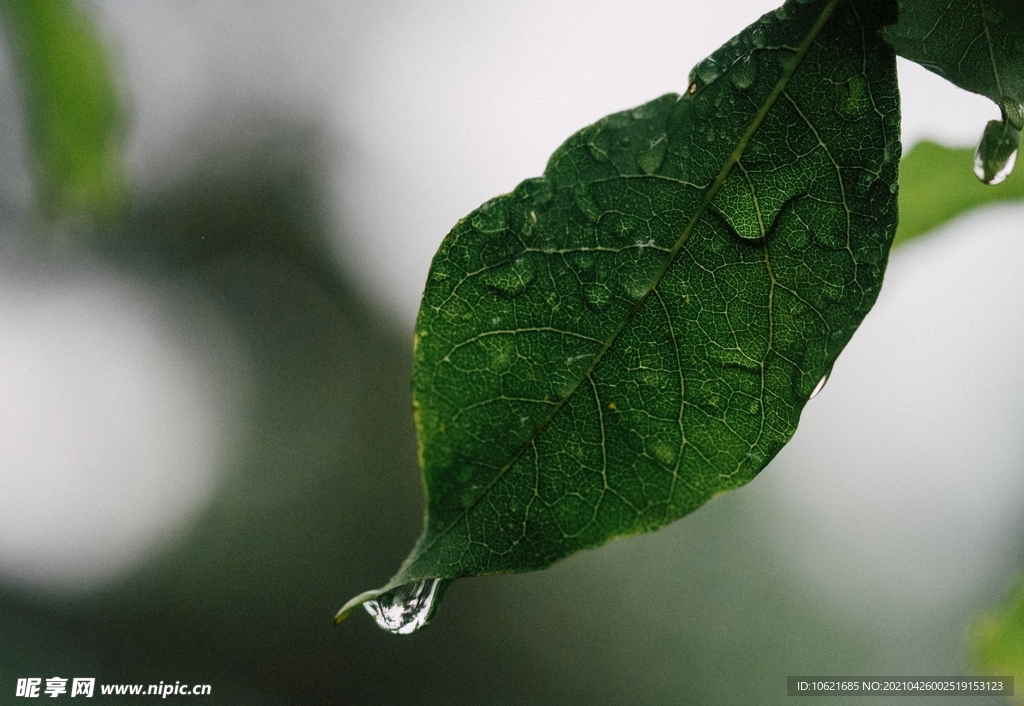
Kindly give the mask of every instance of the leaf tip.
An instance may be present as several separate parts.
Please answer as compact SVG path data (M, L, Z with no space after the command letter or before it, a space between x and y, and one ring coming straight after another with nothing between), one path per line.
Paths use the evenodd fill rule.
M342 622L357 608L367 601L375 598L380 595L380 590L369 590L361 593L351 599L339 610L334 619L334 624L338 625Z

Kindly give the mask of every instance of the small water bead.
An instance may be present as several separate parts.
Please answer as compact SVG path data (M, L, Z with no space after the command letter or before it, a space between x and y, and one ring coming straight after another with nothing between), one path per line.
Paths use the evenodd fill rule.
M382 594L363 603L363 607L374 619L381 628L395 634L410 634L418 630L428 623L436 606L441 593L443 579L433 578L407 584Z
M610 290L606 285L599 283L588 283L583 286L583 294L586 301L591 307L598 309L602 309L611 301L612 295Z
M754 47L760 49L764 49L767 45L766 32L764 26L760 23L751 29L751 36L750 34L751 41Z
M630 111L630 116L636 121L647 120L657 116L658 112L658 108L655 101L638 106Z
M598 221L601 215L601 211L595 202L588 186L584 184L577 184L572 187L571 192L574 202L578 208L589 221L594 222Z
M519 257L511 263L486 273L483 277L485 283L490 287L507 298L514 298L522 294L532 282L535 276L534 266L528 257Z
M854 118L865 114L872 108L867 82L864 76L856 74L845 81L836 85L839 96L838 105L840 112L847 117Z
M520 230L520 236L524 239L528 239L532 233L534 228L537 224L538 220L537 214L535 210L531 210L527 213L523 214L522 223Z
M584 271L593 269L596 262L596 255L593 251L584 249L577 251L568 254L568 260L572 267L579 271Z
M867 195L873 183L878 179L877 175L866 169L861 169L856 185L856 191L859 196L863 197Z
M462 507L467 509L473 506L482 495L485 489L485 486L477 485L472 485L463 489L460 493L460 503Z
M500 232L506 229L507 225L507 211L503 200L499 197L488 201L479 208L471 217L471 224L477 230L486 233L493 233Z
M829 378L829 374L827 374L821 378L812 391L808 398L808 402L809 401L817 396L824 388Z
M587 145L588 150L595 161L602 163L610 162L607 150L607 146L596 142L589 142Z
M974 171L979 180L988 185L996 185L1005 180L1013 170L1021 139L1021 131L1006 122L993 120L987 124L975 154Z
M645 174L650 175L655 173L660 167L664 161L666 155L668 139L666 135L662 135L656 139L647 142L644 149L638 153L636 159L638 168Z
M691 73L691 80L697 79L704 85L709 84L718 78L722 73L722 67L715 59L708 57L698 64Z
M735 87L741 90L749 88L754 82L756 78L756 66L753 60L752 54L748 53L736 61L729 70L728 76Z
M633 255L629 263L622 263L623 267L617 272L617 278L627 296L633 299L639 299L646 295L650 290L662 264L662 257L661 253L647 249L632 250Z
M550 183L545 177L538 177L525 180L516 187L515 193L523 200L531 200L536 206L543 206L549 203L553 197L553 191Z

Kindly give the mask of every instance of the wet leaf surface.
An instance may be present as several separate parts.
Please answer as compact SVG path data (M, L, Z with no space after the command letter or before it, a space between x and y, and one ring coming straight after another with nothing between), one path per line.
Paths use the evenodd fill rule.
M896 163L900 154L895 57L863 10L837 2L787 5L766 15L693 69L690 89L608 117L572 136L551 158L543 177L524 181L510 194L491 200L457 224L434 258L417 323L413 396L429 510L425 532L402 568L382 591L418 580L538 569L610 538L655 530L753 478L794 434L801 410L877 296L896 223Z
M899 4L899 19L897 24L885 28L883 35L895 48L899 55L918 63L964 89L987 96L1000 105L1005 117L1019 132L1024 125L1024 15L1019 0L902 0Z

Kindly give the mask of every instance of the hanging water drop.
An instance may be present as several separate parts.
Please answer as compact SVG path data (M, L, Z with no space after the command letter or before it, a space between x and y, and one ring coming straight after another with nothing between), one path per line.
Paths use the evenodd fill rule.
M433 578L407 584L382 594L363 603L364 609L370 614L381 628L395 634L411 634L428 623L441 595L444 581L438 578Z
M1007 122L999 121L990 121L986 126L975 154L974 173L984 184L995 185L1005 180L1013 170L1021 139L1021 131L1015 128Z
M826 374L821 378L812 391L808 398L808 402L809 401L818 395L822 390L825 386L829 378L829 374Z

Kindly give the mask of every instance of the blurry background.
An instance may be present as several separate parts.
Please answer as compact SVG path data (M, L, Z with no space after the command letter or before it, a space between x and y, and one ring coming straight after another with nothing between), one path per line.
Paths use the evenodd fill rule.
M420 533L422 502L409 403L412 326L430 258L451 225L479 204L542 171L548 155L571 133L606 114L685 88L690 67L775 3L661 0L491 3L427 0L271 2L97 0L81 4L112 53L128 112L126 165L131 203L125 214L98 227L44 226L33 213L23 112L9 52L0 53L0 701L13 703L16 677L93 676L101 683L209 682L215 704L783 703L786 674L958 675L971 671L966 637L974 616L1002 600L1024 566L1020 428L1024 415L1024 320L1019 316L1022 205L987 206L895 251L880 300L839 360L827 388L808 406L794 440L756 480L660 532L579 554L542 573L456 581L430 627L410 637L388 636L360 614L335 629L332 614L351 595L384 583ZM972 145L998 108L901 61L905 147L927 137L949 145Z

